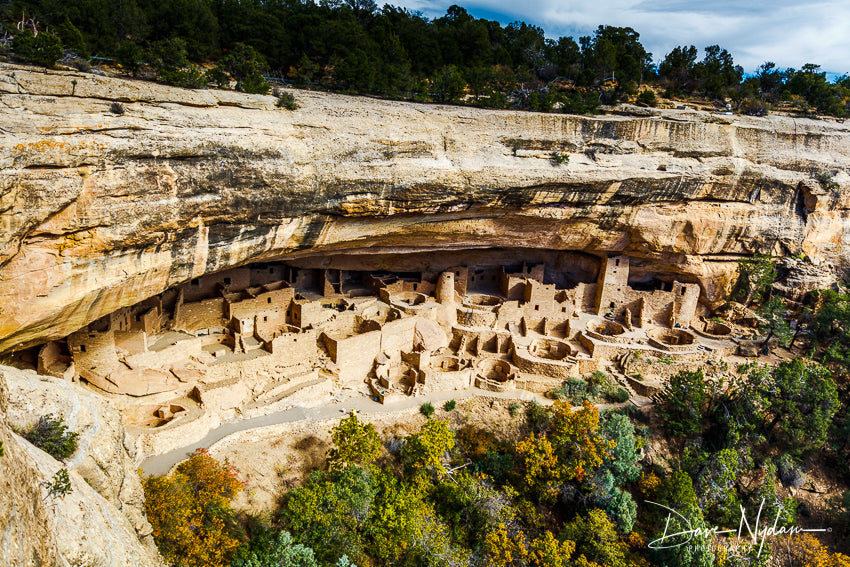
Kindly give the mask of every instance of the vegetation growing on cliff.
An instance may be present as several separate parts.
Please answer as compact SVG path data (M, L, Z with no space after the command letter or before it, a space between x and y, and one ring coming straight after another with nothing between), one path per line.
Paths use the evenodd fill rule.
M69 430L62 417L50 414L40 417L36 424L28 430L21 432L21 435L35 446L51 455L55 459L61 461L70 457L76 450L78 433Z
M729 96L740 112L761 115L777 104L791 105L799 111L844 116L849 113L850 78L844 76L830 84L818 65L808 63L800 69L780 69L768 61L747 79L728 51L717 45L707 46L701 56L696 46L679 46L663 57L646 52L638 32L628 27L601 26L589 37L548 39L541 28L518 21L503 27L498 22L475 18L460 6L450 6L444 16L430 20L416 13L388 5L381 8L371 1L325 2L245 2L226 0L154 2L147 0L106 3L93 0L17 0L0 5L0 21L15 39L11 49L24 60L48 66L63 57L61 46L77 58L68 61L85 61L91 54L120 63L126 71L137 76L147 69L160 81L185 87L226 86L232 77L240 91L266 93L270 87L264 76L270 75L300 86L405 99L590 114L601 104L633 99L650 106L656 104L655 91L640 86L650 84L666 96L698 96L712 101Z

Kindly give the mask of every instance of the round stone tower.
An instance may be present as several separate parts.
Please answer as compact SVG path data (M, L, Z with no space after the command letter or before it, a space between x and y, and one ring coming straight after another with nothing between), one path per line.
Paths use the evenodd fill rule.
M450 305L454 304L455 289L454 288L454 273L448 271L442 273L438 280L435 295L438 302L443 305Z

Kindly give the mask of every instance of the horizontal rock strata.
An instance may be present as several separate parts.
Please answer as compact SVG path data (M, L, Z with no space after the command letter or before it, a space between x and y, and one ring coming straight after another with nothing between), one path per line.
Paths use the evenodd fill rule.
M349 263L353 253L390 263L404 253L489 248L570 251L599 255L616 252L631 255L633 275L663 275L701 284L703 302L716 303L728 289L737 258L759 252L781 255L806 254L816 263L839 263L848 255L850 125L828 120L720 116L689 111L660 111L641 117L614 115L587 117L425 105L297 91L298 110L277 109L274 97L215 90L192 91L95 75L0 66L0 353L63 337L99 317L198 276L251 261L320 256ZM821 172L831 174L833 183L816 180ZM123 114L112 112L114 101L123 104ZM552 152L570 158L559 165Z

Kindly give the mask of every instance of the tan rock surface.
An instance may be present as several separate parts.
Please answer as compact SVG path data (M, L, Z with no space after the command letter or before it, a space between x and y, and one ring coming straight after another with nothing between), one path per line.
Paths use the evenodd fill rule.
M254 260L336 253L388 253L495 247L571 250L598 255L614 251L631 255L633 274L668 274L701 284L704 298L713 303L726 291L738 257L756 252L809 255L815 262L841 262L848 257L850 125L828 120L718 116L690 111L661 111L655 116L585 117L425 105L297 91L297 111L277 110L274 97L211 90L191 91L82 73L45 71L0 64L0 352L65 336L103 315L200 275ZM826 189L812 180L817 172L830 172L839 188ZM569 163L558 166L550 157L555 150L569 155ZM127 111L121 116L109 112L110 102L121 101Z
M0 564L7 566L33 566L106 565L120 567L156 567L162 563L150 537L140 538L132 523L139 522L149 525L138 509L127 503L128 493L141 488L136 471L115 454L127 455L123 447L107 448L116 441L115 430L124 431L119 422L111 419L118 413L94 395L68 391L79 387L59 379L37 376L31 372L25 373L4 366L0 370L0 435L6 454L0 458ZM24 422L22 394L29 396L28 406L35 416L51 411L61 413L72 429L81 432L78 452L66 463L60 463L11 431L10 426L18 427ZM45 485L62 466L69 468L72 492L63 498L48 498ZM98 474L114 477L104 481ZM64 394L68 399L56 399ZM26 390L27 384L35 388Z
M87 390L78 384L4 366L2 370L8 389L6 424L22 431L35 424L40 416L50 413L62 417L69 430L79 433L78 448L65 465L87 481L89 485L127 518L152 551L151 527L144 515L144 494L132 454L135 450L131 441L125 438L124 426L119 412L102 397Z

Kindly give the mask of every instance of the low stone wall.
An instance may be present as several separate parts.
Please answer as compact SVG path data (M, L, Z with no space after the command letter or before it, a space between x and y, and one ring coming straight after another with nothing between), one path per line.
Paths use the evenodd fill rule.
M491 328L495 325L498 315L494 312L464 307L457 307L457 318L458 324L468 327L476 327Z
M693 334L687 331L680 329L654 329L648 332L649 337L648 344L660 350L672 352L687 352L696 351L698 345Z
M520 347L515 347L513 355L513 363L522 371L527 373L534 374L560 379L565 379L573 374L574 363L560 360L542 359L530 354L528 350Z
M443 391L463 389L471 387L472 383L472 370L468 368L461 370L442 371L441 369L430 368L423 371L419 387L421 394L428 394Z

